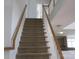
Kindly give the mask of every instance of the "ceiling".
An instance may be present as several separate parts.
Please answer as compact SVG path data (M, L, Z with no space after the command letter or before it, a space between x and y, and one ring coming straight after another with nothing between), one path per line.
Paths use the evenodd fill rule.
M72 23L67 26L63 28L65 29L73 29L74 31L75 27L75 22Z
M53 27L54 29L56 34L61 31L65 32L64 33L64 35L74 35L75 33L75 0L64 0L64 2L60 9L59 9L57 14L56 15L53 19L53 23L52 21Z

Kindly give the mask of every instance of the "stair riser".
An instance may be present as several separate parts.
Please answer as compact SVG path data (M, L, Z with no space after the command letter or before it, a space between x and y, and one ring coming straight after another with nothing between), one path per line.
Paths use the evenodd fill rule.
M42 29L23 29L23 31L43 31L41 32L45 31Z
M20 45L18 46L21 47L32 47L43 46L48 46L46 45L22 45L24 46Z
M40 31L23 31L23 33L30 34L41 34L45 32Z
M39 25L39 24L43 25L45 23L41 22L26 22L23 24L28 25L30 24L31 26L32 24Z
M44 44L48 43L44 41L42 42L20 42L20 44L25 44L23 45L28 44L42 44L46 43Z
M26 40L30 39L35 40L43 40L44 38L44 41L46 37L37 37L33 36L35 37L29 36L30 37L26 36L22 36L21 39Z
M43 20L39 18L40 19L32 18L26 18L26 22L27 21L31 20L30 21L36 20L34 21L39 21L39 20L43 21Z
M33 32L35 33L22 33L22 35L43 35L44 37L44 33L37 33ZM36 32L37 32L37 31L36 30Z
M26 27L22 28L24 29L27 30L25 29L34 30L38 30L42 29L41 30L45 28L40 27L42 28L39 28L35 27L37 28L32 27L28 28Z
M21 40L20 43L24 43L31 42L45 42L45 40Z
M45 27L42 25L24 25L24 27Z
M19 45L27 45L25 46L29 45L33 45L31 46L36 45L42 45L40 46L45 45L47 44L45 43L26 43L24 44L25 43Z
M38 37L41 41L42 39L39 38L46 38L45 36L21 36L24 38L29 39L27 38L34 39L38 39Z
M26 31L23 31L22 34L45 34L47 32L45 32L39 31L41 32L37 31L28 31L30 32Z
M34 20L36 21L32 20L34 21L25 21L27 24L27 22L31 23L35 23L33 22L38 23L42 23L44 21L38 21Z
M36 25L25 25L23 26L30 27L39 27L44 25L38 25L34 24Z
M44 34L22 34L22 36L44 36Z
M42 51L34 51L26 50L28 51L25 50L23 51L17 51L20 53L47 53L49 51L44 51L46 50Z
M44 46L45 45L46 47L46 43L34 43L36 44L30 43L32 44L28 43L24 43L26 44L20 44L21 47L22 45L25 46Z
M40 41L44 42L46 40L44 39L23 39L19 42L35 42L33 41L37 42L41 42Z
M49 51L45 48L41 48L43 49L19 49L18 52L21 53L45 53Z
M31 40L33 41L20 41L20 44L24 44L23 43L25 44L28 43L48 43L48 41L35 41Z
M24 25L24 27L45 27L42 25Z
M41 44L48 43L48 41L39 41L41 42L37 41L32 41L34 40L30 41L22 41L24 40L20 41L20 44Z
M30 46L28 47L35 46L46 46L46 44L20 44L20 47L25 47Z
M25 21L25 24L30 24L28 23L35 24L43 24L43 21Z
M41 25L35 25L37 24L33 25L23 25L26 27L41 27L39 26L43 27L42 23Z
M35 19L26 19L26 21L44 21L41 19L37 19L39 20Z
M42 26L36 27L24 26L25 27L29 29L32 28L30 29L35 28L40 28L41 29L45 27Z
M43 40L44 42L45 38L43 37L21 37L21 40L37 40L35 41Z
M27 42L25 43L30 42L41 42L39 41L45 42L45 39L23 39L19 42Z
M27 29L29 28L23 28L23 30L46 30L42 28L33 28Z
M40 18L36 19L38 18L27 18L24 20L43 20Z
M45 37L44 35L42 36L23 36L21 37L27 38L46 38L48 36ZM29 34L29 33L28 32L28 34Z
M23 32L28 31L26 32L31 32L29 31L34 32L44 32L44 30L38 30L40 29L37 30L33 29L35 30L31 29L32 30L28 29L24 29Z
M22 50L31 50L35 51L38 50L36 51L43 50L47 50L49 48L45 47L47 48L21 48L21 47L17 49ZM32 47L33 47L33 46L32 45Z
M43 25L45 23L41 22L43 23L26 23L23 25Z
M16 59L49 59L49 56L17 56Z

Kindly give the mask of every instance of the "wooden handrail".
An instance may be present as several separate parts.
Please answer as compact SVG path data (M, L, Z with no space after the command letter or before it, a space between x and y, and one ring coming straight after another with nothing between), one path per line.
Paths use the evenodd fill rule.
M4 47L4 50L11 50L15 49L15 43L18 32L23 18L24 14L26 10L27 5L25 5L25 6L22 13L18 22L15 30L13 34L11 39L12 41L12 47Z
M57 40L53 29L48 15L45 9L44 5L43 4L43 9L46 15L50 28L52 32L52 36L54 37L54 41L56 42L57 49L61 59L64 59L64 57L61 50L60 46Z

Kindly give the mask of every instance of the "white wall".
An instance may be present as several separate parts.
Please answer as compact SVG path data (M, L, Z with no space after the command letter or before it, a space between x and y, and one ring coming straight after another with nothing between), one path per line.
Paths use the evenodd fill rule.
M5 9L4 10L5 16L4 14L5 28L4 32L6 33L4 33L5 35L4 43L6 44L4 44L6 48L7 47L12 47L13 41L12 43L11 37L16 27L17 23L18 22L24 7L26 2L26 0L5 0L4 3L5 1L4 6ZM4 51L4 58L7 59L15 59L15 56L17 52L17 48L19 43L18 43L20 39L19 39L21 34L20 34L22 29L22 25L20 31L20 32L17 39L15 40L19 40L15 42L17 42L16 47L16 49L9 51ZM25 19L25 18L24 17L24 19Z
M22 12L26 3L26 1L24 0L13 0L13 5L12 18L12 22L11 31L12 35L14 31L19 20Z
M15 45L15 49L10 51L9 56L10 59L16 59L17 50L19 45L20 40L22 32L25 19L26 15L23 16L25 17L23 17L21 25L18 33L16 38Z
M31 18L36 18L37 16L37 5L36 0L29 0L28 11L28 17Z
M4 28L5 26L4 33L4 43L5 41L4 46L7 47L12 46L11 43L11 39L10 41L11 35L11 29L12 17L12 3L13 5L12 0L4 0Z
M37 16L39 13L37 9L37 4L48 4L49 2L49 0L25 0L27 1L26 4L28 5L27 8L27 13L29 18L40 18ZM41 9L40 8L40 10L41 10Z
M63 5L63 2L66 0L56 0L56 4L54 8L50 8L54 10L50 11L50 18L51 20L55 17L53 16L57 16L56 15L60 9ZM51 5L50 7L52 7Z
M24 7L27 2L25 1L27 0L5 0L4 3L4 11L5 15L4 13L4 18L5 22L4 20L5 24L4 27L5 25L5 31L4 29L5 34L4 32L5 37L3 38L5 38L4 41L5 42L4 45L6 47L12 47L12 42L11 38L13 34L13 33L15 30L17 24L19 20Z
M69 51L63 51L64 59L75 59L75 51L73 50Z
M10 51L4 51L4 59L10 59L9 54L10 56Z
M26 15L27 14L25 14L22 20L22 22L18 33L16 38L15 45L15 49L14 50L4 51L4 55L5 53L4 57L6 58L3 59L16 59L17 50L18 48L21 35L24 23Z
M42 14L41 12L42 12L42 3L37 0L29 0L27 5L29 6L27 7L28 15L29 18L41 18ZM37 7L38 7L38 4L41 5L39 6L40 7L38 11L38 8ZM41 6L41 7L40 6ZM41 11L41 12L40 12Z
M49 8L49 14L51 14L51 12L52 12L54 7L53 4L53 0L52 0L50 5Z
M68 47L72 47L75 48L75 35L67 35L67 45ZM72 43L71 44L71 42L72 42Z

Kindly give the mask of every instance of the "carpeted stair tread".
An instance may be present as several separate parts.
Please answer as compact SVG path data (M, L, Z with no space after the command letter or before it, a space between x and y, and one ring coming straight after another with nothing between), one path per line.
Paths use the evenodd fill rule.
M19 55L23 56L21 55L27 56L25 55L35 56L39 56L48 55L52 55L49 53L21 53L20 55L20 53L17 55L21 56Z
M45 36L46 32L43 31L45 30L43 20L39 18L40 19L34 18L26 18L23 29L20 42L19 41L19 45L18 50L16 55L16 59L49 59L51 55L52 54L48 52L48 51L50 47L47 46L47 45L49 41L46 41L47 36Z

